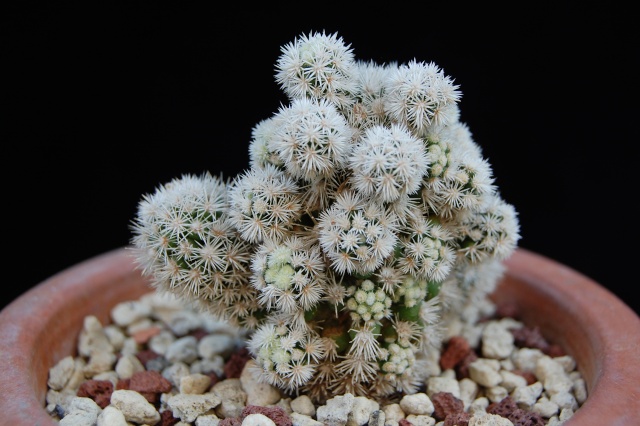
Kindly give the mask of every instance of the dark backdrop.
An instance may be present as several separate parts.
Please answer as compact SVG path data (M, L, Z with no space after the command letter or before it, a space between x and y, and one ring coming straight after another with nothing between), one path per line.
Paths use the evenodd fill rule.
M504 199L518 209L521 226L520 246L544 254L594 279L639 312L636 271L639 217L637 213L638 35L619 6L573 9L564 7L513 10L469 9L455 4L408 6L392 4L366 14L346 15L338 6L317 5L297 14L282 6L260 10L247 4L229 5L224 11L205 8L189 1L172 6L134 1L125 5L69 4L2 6L2 92L3 254L1 307L49 276L86 259L129 243L130 225L142 194L182 174L209 171L231 177L247 168L251 128L286 102L274 79L274 68L281 46L310 31L337 32L352 47L357 59L403 63L412 59L435 62L460 85L462 121L466 122L490 163Z

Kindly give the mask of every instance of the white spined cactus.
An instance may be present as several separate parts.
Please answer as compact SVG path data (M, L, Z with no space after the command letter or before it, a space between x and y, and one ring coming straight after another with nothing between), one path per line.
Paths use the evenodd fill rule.
M453 122L452 118L456 117L458 113L456 105L461 95L459 88L450 77L445 74L441 68L432 62L428 63L412 60L408 64L400 65L394 73L389 77L387 95L386 112L397 122L404 123L410 128L415 131L418 136L423 136L431 126L444 126Z
M281 48L281 54L276 64L276 81L285 93L292 99L307 97L318 100L324 98L334 104L340 109L348 108L354 101L352 96L356 89L355 72L355 61L353 51L337 34L328 34L316 32L302 35Z
M282 47L276 66L276 81L290 102L253 127L249 147L249 168L228 182L208 174L178 178L142 198L134 224L133 251L143 272L158 290L174 293L206 311L250 330L247 344L261 379L294 395L306 394L319 404L341 392L381 399L417 392L431 372L440 370L433 355L457 317L487 315L481 299L494 289L504 270L501 262L515 250L520 236L516 210L499 196L490 165L466 125L460 121L460 87L433 62L379 63L356 60L352 48L336 34L309 32Z
M351 151L351 131L343 115L338 112L335 106L325 99L315 100L301 98L293 100L290 106L281 108L275 118L280 125L267 144L268 150L275 153L278 158L292 177L309 181L320 178L331 178L336 171L345 167L349 155Z
M293 225L300 216L301 196L296 181L271 164L267 164L264 168L254 168L237 177L230 186L229 195L229 216L232 223L239 231L244 239L251 243L258 243L268 239L279 239L291 233Z
M328 283L325 274L325 264L319 245L309 240L295 236L285 239L281 242L276 242L269 240L258 247L253 257L252 264L252 282L255 288L260 291L260 302L269 310L276 309L285 313L290 313L310 311L323 299Z
M352 186L358 192L368 197L376 198L385 203L390 203L398 200L401 196L415 193L419 188L423 177L428 170L429 162L424 145L421 140L412 135L404 126L394 124L389 127L378 125L369 128L355 146L350 159L350 167L352 171Z
M152 285L159 291L173 293L190 302L203 303L209 311L235 324L253 328L260 322L254 315L260 310L256 301L257 291L248 285L250 254L249 245L232 225L227 214L227 183L220 178L206 173L200 176L187 174L157 188L154 194L144 196L138 207L138 215L132 225L134 236L132 240L134 253L143 273L152 277Z
M330 260L333 268L340 274L351 273L360 273L365 274L373 271L392 253L397 240L396 230L397 222L395 215L387 210L379 203L374 200L368 199L352 191L346 191L339 195L335 202L320 215L318 226L319 240L323 250Z

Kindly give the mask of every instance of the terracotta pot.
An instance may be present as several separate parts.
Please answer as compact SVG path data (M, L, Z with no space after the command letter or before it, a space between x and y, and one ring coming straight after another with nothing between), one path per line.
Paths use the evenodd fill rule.
M575 360L587 384L588 399L564 426L606 426L639 424L640 411L640 318L615 295L580 273L543 256L520 248L506 261L507 273L494 294L495 301L508 301L517 303L525 324L539 327L546 338L561 345ZM76 355L77 338L85 316L94 314L106 325L112 307L122 301L136 299L152 289L135 268L125 247L88 260L61 272L28 291L0 312L0 423L8 425L56 425L44 409L48 370L68 354Z

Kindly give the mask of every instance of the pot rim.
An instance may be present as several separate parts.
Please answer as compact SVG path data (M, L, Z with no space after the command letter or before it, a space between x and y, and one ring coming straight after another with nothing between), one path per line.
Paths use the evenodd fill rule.
M554 260L523 248L518 248L505 262L505 277L494 291L497 301L515 301L525 314L523 319L526 324L540 325L543 334L560 344L577 362L588 387L588 399L564 425L600 426L604 418L611 425L633 424L640 416L640 368L640 317L613 293L584 275ZM65 322L65 305L71 293L79 301L78 308L89 314L121 301L133 299L153 290L147 281L142 279L127 245L99 255L65 269L27 291L0 311L0 411L6 424L17 425L24 421L28 412L30 425L58 425L45 411L46 382L49 369L65 356L76 353L76 340L65 342L50 339L47 330L51 323L77 335L83 324ZM597 351L586 351L579 332L574 335L560 337L560 332L572 323L574 328L590 335ZM548 321L550 309L562 309L567 321ZM542 300L553 300L540 313L536 304ZM43 358L33 347L47 347ZM107 314L97 317L105 324L111 322ZM520 286L521 291L515 291L514 283ZM629 365L623 371L619 365ZM122 299L124 293L128 294L128 299Z

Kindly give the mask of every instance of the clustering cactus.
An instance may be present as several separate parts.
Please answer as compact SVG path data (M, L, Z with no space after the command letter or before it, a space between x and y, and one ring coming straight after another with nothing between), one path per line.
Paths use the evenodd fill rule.
M159 291L170 292L248 331L247 345L265 381L293 394L305 393L318 402L338 392L382 398L398 392L415 392L425 374L421 365L428 351L442 342L443 315L461 310L465 303L492 290L503 272L500 263L514 251L520 237L516 210L500 197L492 176L492 170L466 125L459 121L460 88L435 63L381 64L356 60L351 47L335 34L311 32L282 47L276 66L276 80L291 102L254 126L249 147L249 169L230 180L208 174L180 176L142 198L133 226L132 245L138 264Z

